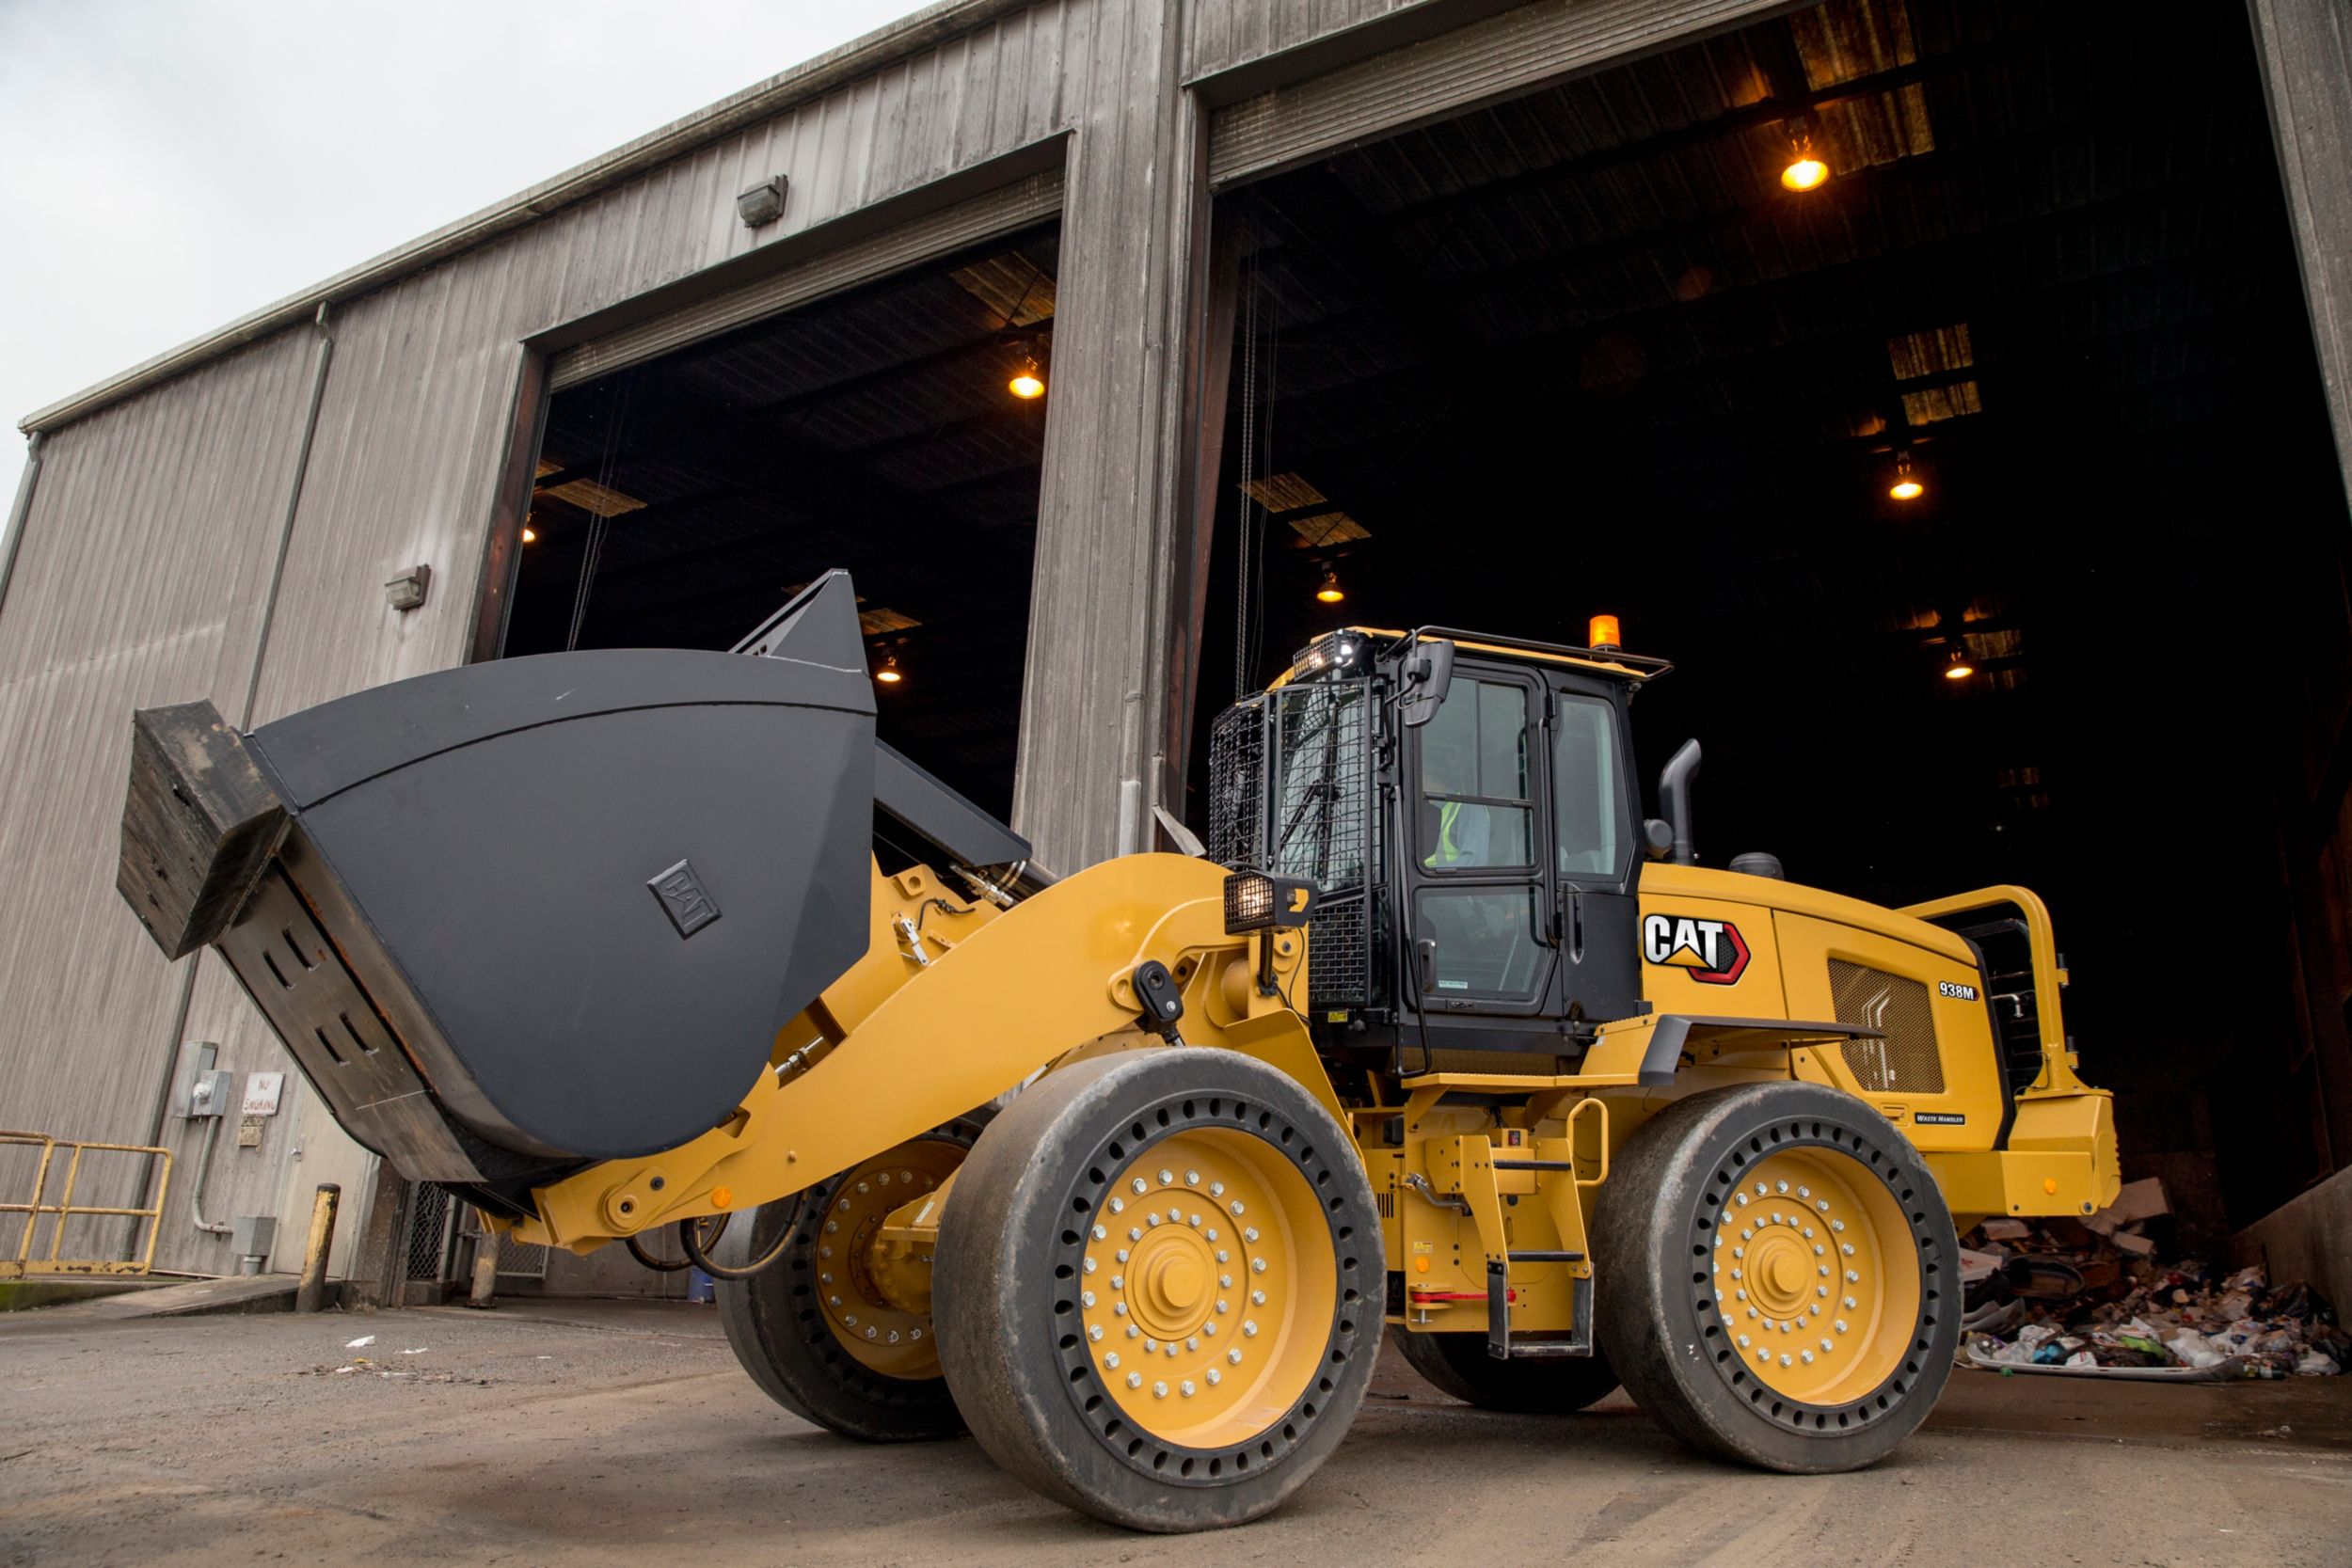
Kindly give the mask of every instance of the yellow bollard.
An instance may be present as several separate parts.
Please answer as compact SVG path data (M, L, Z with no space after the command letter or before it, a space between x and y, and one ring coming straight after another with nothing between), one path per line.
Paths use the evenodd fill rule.
M494 1306L500 1236L485 1220L477 1214L480 1232L476 1243L469 1296L465 1305L476 1309L491 1309Z
M326 1271L340 1199L340 1185L328 1183L317 1187L302 1271L294 1307L296 1312L318 1312L324 1305Z

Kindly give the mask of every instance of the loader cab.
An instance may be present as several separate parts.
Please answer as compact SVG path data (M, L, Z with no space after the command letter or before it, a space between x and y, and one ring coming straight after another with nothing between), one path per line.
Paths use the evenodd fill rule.
M1503 1053L1518 1058L1579 1055L1598 1023L1640 1010L1637 895L1644 829L1626 709L1633 690L1666 667L1659 660L1432 628L1408 633L1353 628L1311 643L1273 688L1221 716L1212 741L1211 852L1226 863L1311 879L1318 890L1310 936L1310 998L1295 999L1327 1051L1419 1067Z

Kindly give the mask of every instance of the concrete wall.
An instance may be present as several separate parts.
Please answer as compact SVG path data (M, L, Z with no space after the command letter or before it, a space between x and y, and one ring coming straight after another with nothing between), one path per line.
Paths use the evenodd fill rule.
M2262 1263L2274 1286L2308 1281L2342 1312L2352 1300L2352 1169L2342 1171L2292 1200L2237 1236L2233 1248L2236 1264Z

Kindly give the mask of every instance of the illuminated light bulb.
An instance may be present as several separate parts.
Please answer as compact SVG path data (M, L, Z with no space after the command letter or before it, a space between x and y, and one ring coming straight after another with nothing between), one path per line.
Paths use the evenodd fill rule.
M1046 388L1041 371L1035 358L1031 356L1025 359L1021 368L1008 382L1008 389L1016 397L1025 401L1032 401L1043 396Z
M535 542L538 537L534 529L527 523L523 526L520 534L520 539L522 543L527 545Z
M1826 164L1807 151L1794 158L1782 171L1780 179L1785 188L1794 192L1809 192L1824 183L1831 172Z
M1955 681L1966 679L1975 673L1974 667L1969 661L1963 649L1956 646L1952 649L1947 665L1943 672L1945 678Z
M1335 570L1327 568L1323 573L1321 582L1314 595L1317 601L1326 604L1336 604L1343 601L1345 595L1337 579Z
M1924 494L1924 485L1914 473L1909 456L1905 453L1898 457L1895 481L1887 492L1890 498L1899 501L1908 501L1915 499Z
M879 683L898 685L903 678L901 672L898 669L896 656L892 654L886 657L881 669L876 672L875 678Z

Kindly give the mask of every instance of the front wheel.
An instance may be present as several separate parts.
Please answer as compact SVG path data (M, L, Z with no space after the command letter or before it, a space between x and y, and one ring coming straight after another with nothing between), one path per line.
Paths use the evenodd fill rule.
M1373 1374L1381 1331L1381 1225L1362 1165L1342 1127L1294 1080L1254 1060L1216 1048L1143 1048L1080 1063L1053 1073L1014 1099L975 1147L944 1215L934 1275L942 1365L971 1432L1000 1466L1039 1492L1098 1518L1135 1528L1172 1532L1235 1525L1270 1512L1309 1478L1344 1435Z
M985 1121L977 1112L927 1132L809 1189L803 1197L763 1206L732 1227L717 1261L740 1264L767 1255L794 1225L784 1257L745 1280L719 1280L715 1293L721 1323L738 1360L770 1397L796 1415L838 1434L869 1441L907 1441L960 1436L964 1426L943 1375L930 1316L891 1297L873 1269L872 1241L895 1207L944 1184L963 1162Z
M1674 1104L1633 1133L1604 1187L1592 1238L1599 1270L1596 1326L1602 1348L1638 1405L1678 1438L1705 1451L1782 1473L1824 1473L1854 1469L1882 1458L1923 1421L1947 1379L1957 1345L1961 1303L1955 1228L1935 1180L1908 1139L1864 1102L1820 1085L1778 1081L1702 1092Z

